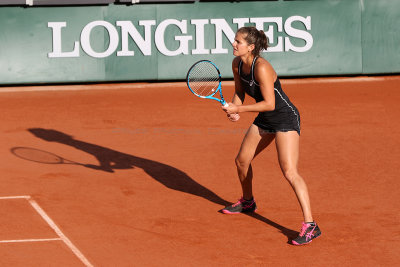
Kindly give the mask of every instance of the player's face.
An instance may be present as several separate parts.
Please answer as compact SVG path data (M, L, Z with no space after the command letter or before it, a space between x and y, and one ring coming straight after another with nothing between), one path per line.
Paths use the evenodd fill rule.
M251 45L250 47L244 38L244 35L241 33L237 33L235 37L235 39L232 45L233 47L233 55L236 56L243 56L249 53L251 53Z

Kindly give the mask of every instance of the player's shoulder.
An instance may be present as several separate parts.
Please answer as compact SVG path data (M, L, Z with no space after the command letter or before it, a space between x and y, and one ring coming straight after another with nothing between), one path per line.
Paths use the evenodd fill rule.
M258 57L255 63L255 72L256 76L265 76L263 75L267 74L267 76L275 77L276 79L276 73L274 69L270 63L265 59L261 57Z
M261 57L258 57L255 63L255 69L259 69L260 71L260 69L266 71L270 71L274 72L274 70L271 64L265 59Z
M232 61L232 69L234 72L238 72L239 64L241 60L240 57L235 57Z
M270 63L264 58L262 57L258 57L255 63L255 67L265 68L272 67Z
M237 56L238 57L235 57L232 61L232 66L234 67L238 67L239 64L241 60L241 58Z

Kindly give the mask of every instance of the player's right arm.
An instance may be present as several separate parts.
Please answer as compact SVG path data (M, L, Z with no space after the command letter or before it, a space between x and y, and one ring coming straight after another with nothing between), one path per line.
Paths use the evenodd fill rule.
M240 59L241 58L237 57L233 59L232 64L232 68L234 79L235 88L235 92L232 99L232 103L237 106L239 106L243 104L245 97L245 92L242 87L241 84L239 74L238 66L239 66ZM229 120L233 121L231 122L235 122L240 119L240 115L236 113L237 114L227 114ZM224 107L225 112L227 112Z
M232 100L232 103L238 106L243 104L245 97L245 92L241 85L239 73L239 67L240 57L235 57L232 62L232 70L234 78L235 89L235 93Z

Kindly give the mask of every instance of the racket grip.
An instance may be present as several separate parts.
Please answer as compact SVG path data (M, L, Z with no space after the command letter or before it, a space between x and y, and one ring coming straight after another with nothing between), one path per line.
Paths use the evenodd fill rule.
M223 103L223 105L225 108L229 106L229 105L226 101L224 105Z

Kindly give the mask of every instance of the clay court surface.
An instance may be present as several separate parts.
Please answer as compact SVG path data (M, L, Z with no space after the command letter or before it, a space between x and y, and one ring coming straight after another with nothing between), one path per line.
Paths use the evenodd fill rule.
M255 195L259 208L257 213L249 215L223 215L217 211L241 197L234 160L244 134L256 114L244 114L238 123L229 122L216 101L202 100L190 94L184 83L74 85L0 88L1 123L0 128L1 185L0 190L0 266L292 266L396 266L400 258L399 172L400 144L400 77L368 77L313 79L282 79L283 88L300 111L302 118L300 172L308 184L314 216L322 231L322 236L306 246L296 247L287 243L300 231L302 216L295 196L279 169L274 144L256 158L253 167L255 175ZM58 164L43 163L39 152L48 152L67 160ZM232 82L224 82L223 87L224 96L230 100L233 93ZM22 158L18 151L24 151L30 159Z

